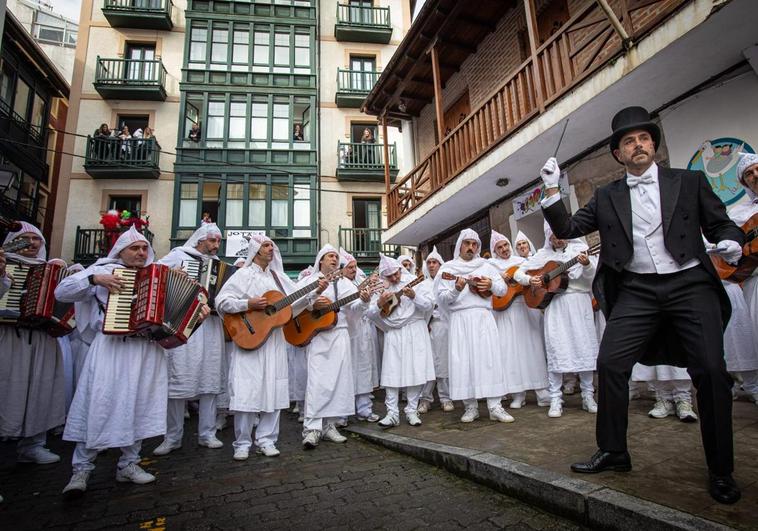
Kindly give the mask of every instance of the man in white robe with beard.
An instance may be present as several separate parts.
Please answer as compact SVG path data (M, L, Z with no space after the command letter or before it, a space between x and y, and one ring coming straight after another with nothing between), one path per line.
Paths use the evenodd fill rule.
M449 319L447 314L440 309L435 297L433 311L427 316L427 320L433 355L435 378L424 385L418 411L421 415L428 412L434 400L433 393L436 387L442 410L448 412L455 410L453 402L450 398L449 386L448 353L448 335ZM423 271L425 279L422 284L434 298L434 280L441 266L445 263L435 246L426 258L423 265Z
M154 252L146 238L133 227L118 238L108 256L82 271L66 278L56 288L55 297L62 302L80 302L84 311L76 318L89 321L88 326L98 331L90 347L66 422L63 439L77 443L72 460L73 476L62 493L81 494L86 490L88 478L94 469L98 452L110 448L121 448L116 476L116 481L143 484L155 481L155 476L146 472L139 466L141 445L144 439L165 434L168 393L167 365L164 350L155 342L139 337L127 337L102 334L102 324L110 293L116 293L123 287L123 281L112 273L118 268L140 268L151 264L154 259ZM209 309L205 306L202 317L207 316Z
M255 443L259 452L268 457L274 457L280 454L276 447L279 431L280 412L289 406L289 397L287 345L281 328L275 328L263 344L255 350L244 350L234 343L231 352L229 375L230 410L234 415L235 440L234 445L234 459L241 461L248 459L249 450L253 443L252 432L255 426ZM216 298L217 309L222 315L242 313L251 310L263 310L270 304L263 295L269 291L278 291L288 295L297 289L284 272L280 251L274 242L266 236L254 235L249 242L248 257L243 267L237 270L225 284ZM294 314L305 306L305 299L301 298L291 306Z
M502 422L513 422L514 418L502 408L501 399L509 390L503 356L500 355L500 340L495 320L492 314L492 296L482 297L473 292L466 279L476 280L476 288L483 291L490 291L499 297L505 294L506 287L498 271L480 255L481 241L477 233L471 229L464 229L459 235L452 260L445 263L435 278L434 288L437 301L443 311L450 315L448 358L449 366L450 396L452 400L463 400L465 409L461 422L472 422L479 417L477 398L486 398L490 420ZM458 277L456 281L443 279L443 273L449 273Z
M213 449L221 448L223 444L216 436L217 397L222 391L222 374L225 348L223 323L219 315L210 315L192 335L186 344L167 351L169 382L169 394L166 436L161 444L153 451L153 455L165 455L181 447L184 433L184 413L187 400L199 399L198 422L198 445ZM215 223L203 223L191 236L183 246L175 248L157 262L175 269L188 269L188 264L196 265L200 271L204 266L210 267L212 261L219 260L217 254L222 238L222 233Z
M516 409L525 406L527 391L534 390L539 404L548 405L551 399L547 390L548 382L544 339L541 327L535 327L532 318L532 310L527 306L523 296L517 295L507 309L494 312L501 341L501 352L504 357L506 372L512 398L510 407ZM500 273L505 282L511 281L508 270L525 262L525 258L514 256L510 240L499 232L491 230L490 249L493 257L488 260Z
M0 428L0 437L17 438L17 462L24 463L49 464L60 461L60 457L46 448L47 431L63 424L65 420L65 378L62 352L56 339L42 330L23 329L9 323L0 325ZM23 237L31 242L30 246L15 253L5 253L6 264L0 277L6 289L10 289L12 280L9 274L7 265L33 266L46 263L45 239L38 228L26 222L21 222L20 231L8 233L3 244ZM50 263L63 261L52 259Z
M409 425L414 426L422 425L417 410L423 386L435 378L432 348L427 327L427 319L434 306L433 297L428 288L420 284L412 288L406 285L417 278L407 272L398 261L384 255L380 254L379 275L385 280L385 290L381 293L373 296L367 315L384 330L383 361L380 382L386 393L385 402L388 414L379 422L379 426L386 428L399 425L399 396L401 388L407 391L407 404L404 411ZM396 295L400 297L400 303L388 317L381 314L382 307Z
M521 264L513 278L524 286L541 286L541 277L528 275L526 271L543 268L548 261L567 262L580 254L579 261L566 272L569 278L567 291L555 295L545 310L544 319L544 331L550 396L551 400L548 416L552 418L562 417L562 390L564 373L579 373L582 396L582 408L591 413L597 413L597 405L594 398L593 372L596 367L599 346L594 321L590 291L596 268L596 258L586 256L587 245L579 239L566 241L556 238L545 222L545 245L537 254Z

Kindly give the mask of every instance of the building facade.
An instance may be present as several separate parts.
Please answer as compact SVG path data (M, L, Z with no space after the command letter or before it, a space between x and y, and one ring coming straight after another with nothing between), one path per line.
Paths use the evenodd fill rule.
M512 236L522 229L538 246L544 242L538 173L545 160L555 154L566 173L562 188L565 203L574 211L587 202L596 188L623 175L623 167L612 158L608 146L611 117L624 106L641 105L650 110L662 126L664 135L656 157L660 164L704 170L715 190L728 206L744 199L733 169L739 151L753 152L758 142L757 122L752 117L758 101L757 53L749 21L758 16L758 3L742 0L668 0L606 3L583 0L529 0L465 3L448 0L426 0L408 34L363 105L369 114L412 118L416 155L412 171L399 176L388 196L389 226L384 242L421 246L425 251L435 244L446 259L451 256L458 230L468 225L478 230L486 249L491 228Z

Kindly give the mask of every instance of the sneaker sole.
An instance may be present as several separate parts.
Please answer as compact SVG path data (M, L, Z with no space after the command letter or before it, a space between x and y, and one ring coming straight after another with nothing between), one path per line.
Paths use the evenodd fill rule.
M689 416L682 418L680 416L679 420L684 423L694 423L698 421L697 417L694 417Z
M319 444L307 443L303 443L303 449L306 450L310 450L315 449L318 445Z
M60 462L60 458L56 460L46 461L39 461L28 458L17 458L16 462L22 464L29 464L46 465L58 463Z
M247 456L233 456L233 459L236 461L244 461L248 459L249 457L249 455L245 455Z
M503 423L510 423L515 422L515 418L505 419L502 420L491 417L490 416L490 421L493 421Z
M156 478L146 481L134 481L133 479L129 478L124 478L116 477L116 481L122 483L131 483L139 485L143 485L152 483L156 481Z

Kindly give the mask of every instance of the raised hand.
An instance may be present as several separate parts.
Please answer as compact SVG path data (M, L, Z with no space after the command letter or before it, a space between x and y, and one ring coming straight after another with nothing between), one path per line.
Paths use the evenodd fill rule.
M560 170L556 157L550 157L543 166L540 172L540 176L541 176L546 188L559 188Z

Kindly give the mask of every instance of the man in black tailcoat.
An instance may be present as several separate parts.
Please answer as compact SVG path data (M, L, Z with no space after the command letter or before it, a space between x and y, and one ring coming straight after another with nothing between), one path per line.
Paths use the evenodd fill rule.
M626 169L626 177L597 189L588 204L571 216L560 199L558 180L560 173L555 157L548 160L540 173L547 189L541 208L556 237L569 240L599 230L602 247L593 292L608 320L597 361L599 396L596 435L599 450L586 462L572 464L573 472L595 473L607 470L631 471L631 461L626 442L628 419L628 383L634 363L686 366L696 388L702 439L709 471L709 493L720 503L733 503L740 499L740 491L732 478L733 462L731 379L726 370L723 349L723 332L731 313L730 303L703 244L701 231L727 261L735 262L740 258L744 234L731 220L702 172L658 167L653 160L662 133L643 107L629 107L618 112L612 121L611 152Z

